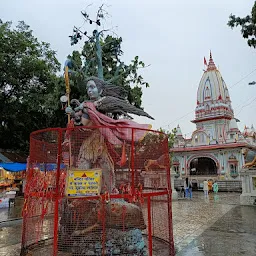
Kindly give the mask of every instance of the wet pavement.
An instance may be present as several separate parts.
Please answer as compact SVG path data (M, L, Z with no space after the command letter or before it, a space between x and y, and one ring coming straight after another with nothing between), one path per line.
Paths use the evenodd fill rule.
M15 201L15 205L11 204L10 207L6 208L1 208L0 211L0 256L18 256L20 251L21 232L22 230L22 209L24 201L24 197L16 197Z
M195 239L185 248L175 255L180 256L205 256L203 255L212 256L216 256L229 255L236 256L241 255L252 256L256 255L256 207L250 206L236 206L223 216L210 227L205 230L200 236Z
M217 196L212 194L209 195L209 198L205 199L203 193L204 192L194 192L192 200L188 199L184 199L173 202L172 206L173 218L173 230L175 247L177 252L182 250L187 247L190 243L204 232L207 228L211 227L214 223L228 212L239 204L239 193L219 193Z
M184 199L172 203L173 211L173 229L176 252L176 256L188 256L192 255L199 256L209 256L228 255L232 256L251 255L256 255L256 206L239 206L239 193L219 193L218 196L210 195L208 199L204 199L203 192L195 192L192 200ZM20 247L22 220L17 218L21 218L21 208L17 205L9 210L0 211L0 256L16 256L20 255Z
M21 232L22 228L22 221L21 219L19 220L15 220L8 222L1 222L0 225L0 255L3 256L18 256L20 251Z
M12 220L21 219L22 217L22 209L24 201L24 198L22 197L16 197L15 200L15 207L12 203L10 206L10 208L0 208L0 223L3 222Z

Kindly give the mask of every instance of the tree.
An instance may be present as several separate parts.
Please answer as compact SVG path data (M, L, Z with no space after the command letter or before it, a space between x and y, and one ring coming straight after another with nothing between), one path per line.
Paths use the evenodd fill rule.
M247 42L250 47L252 47L256 48L256 0L252 8L251 15L247 15L247 16L243 18L239 17L234 16L236 15L231 14L229 17L228 26L232 28L240 26L241 28L241 33L243 37L243 38L247 39Z
M168 138L168 144L169 148L172 148L174 144L176 137L177 129L175 128L170 131L164 129L160 127L159 131L163 132L163 133L167 134Z
M99 29L107 14L102 5L98 10L96 17L96 20L91 19L87 12L82 12L83 17L87 24L96 25L96 29L92 30L92 35L89 36L88 31L83 31L75 27L73 30L73 35L70 36L71 40L71 46L77 43L85 37L86 39L82 52L74 51L69 57L72 61L72 67L73 71L71 78L71 85L72 97L79 97L79 94L84 99L86 96L84 81L86 77L98 75L97 76L101 79L117 85L122 86L127 90L127 98L129 102L137 107L141 107L142 87L144 84L147 88L149 85L138 72L139 68L144 68L145 64L140 60L138 56L134 57L130 64L126 64L119 59L123 53L121 49L122 38L109 35L105 35L109 30Z
M175 128L171 131L163 130L165 129L161 128L159 130L160 133L155 132L151 132L147 133L143 140L139 142L139 143L135 149L135 153L137 161L136 166L141 166L139 167L143 168L144 162L141 162L141 159L157 159L163 155L163 153L166 153L166 148L162 147L167 144L165 144L167 139L168 139L168 146L169 150L173 146L176 136L176 128ZM170 160L172 156L173 155L170 155Z
M56 102L51 104L59 84L63 82L61 78L57 77L55 73L59 70L60 65L56 58L54 51L50 49L50 45L44 42L40 42L33 35L32 30L22 20L14 29L11 22L3 22L0 20L0 68L1 72L0 81L0 99L1 103L0 116L0 128L1 148L6 149L19 149L23 151L28 150L29 140L29 135L32 131L48 127L56 123L56 111L57 113Z

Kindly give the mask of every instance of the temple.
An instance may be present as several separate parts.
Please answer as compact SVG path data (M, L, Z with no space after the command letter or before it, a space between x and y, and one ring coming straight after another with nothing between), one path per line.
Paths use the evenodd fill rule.
M196 129L192 134L191 138L184 137L180 126L178 124L174 147L170 150L173 156L172 161L172 167L176 174L176 178L181 179L190 175L194 186L199 188L204 179L221 180L225 181L229 180L236 181L240 181L240 172L245 162L252 160L255 154L254 151L256 148L256 132L253 126L250 128L246 127L242 133L237 126L238 119L235 118L227 85L218 69L217 69L210 52L210 57L207 68L204 72L198 87L195 114L195 119L191 122L196 124Z

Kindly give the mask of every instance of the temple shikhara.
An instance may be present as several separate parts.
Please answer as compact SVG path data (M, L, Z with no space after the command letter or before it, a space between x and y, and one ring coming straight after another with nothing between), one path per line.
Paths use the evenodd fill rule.
M181 128L178 124L177 129L176 140L174 146L171 150L173 154L172 163L172 167L176 174L176 178L183 178L189 176L191 177L194 187L201 187L203 179L209 179L223 181L240 181L240 172L246 162L253 160L255 154L254 151L256 148L256 132L253 126L249 127L245 127L244 131L240 131L237 125L238 119L235 118L235 114L232 106L228 88L221 74L217 68L210 52L210 57L207 68L204 72L198 87L195 114L195 118L192 122L196 124L196 128L193 132L191 138L184 138Z

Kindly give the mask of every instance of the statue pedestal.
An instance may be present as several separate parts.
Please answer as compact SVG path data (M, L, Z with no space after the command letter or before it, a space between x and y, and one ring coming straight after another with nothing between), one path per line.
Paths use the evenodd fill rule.
M178 194L174 186L174 179L176 174L171 168L171 181L172 195L172 200L178 200Z
M244 168L240 173L240 174L242 181L242 193L240 196L240 204L245 205L256 205L256 168Z

